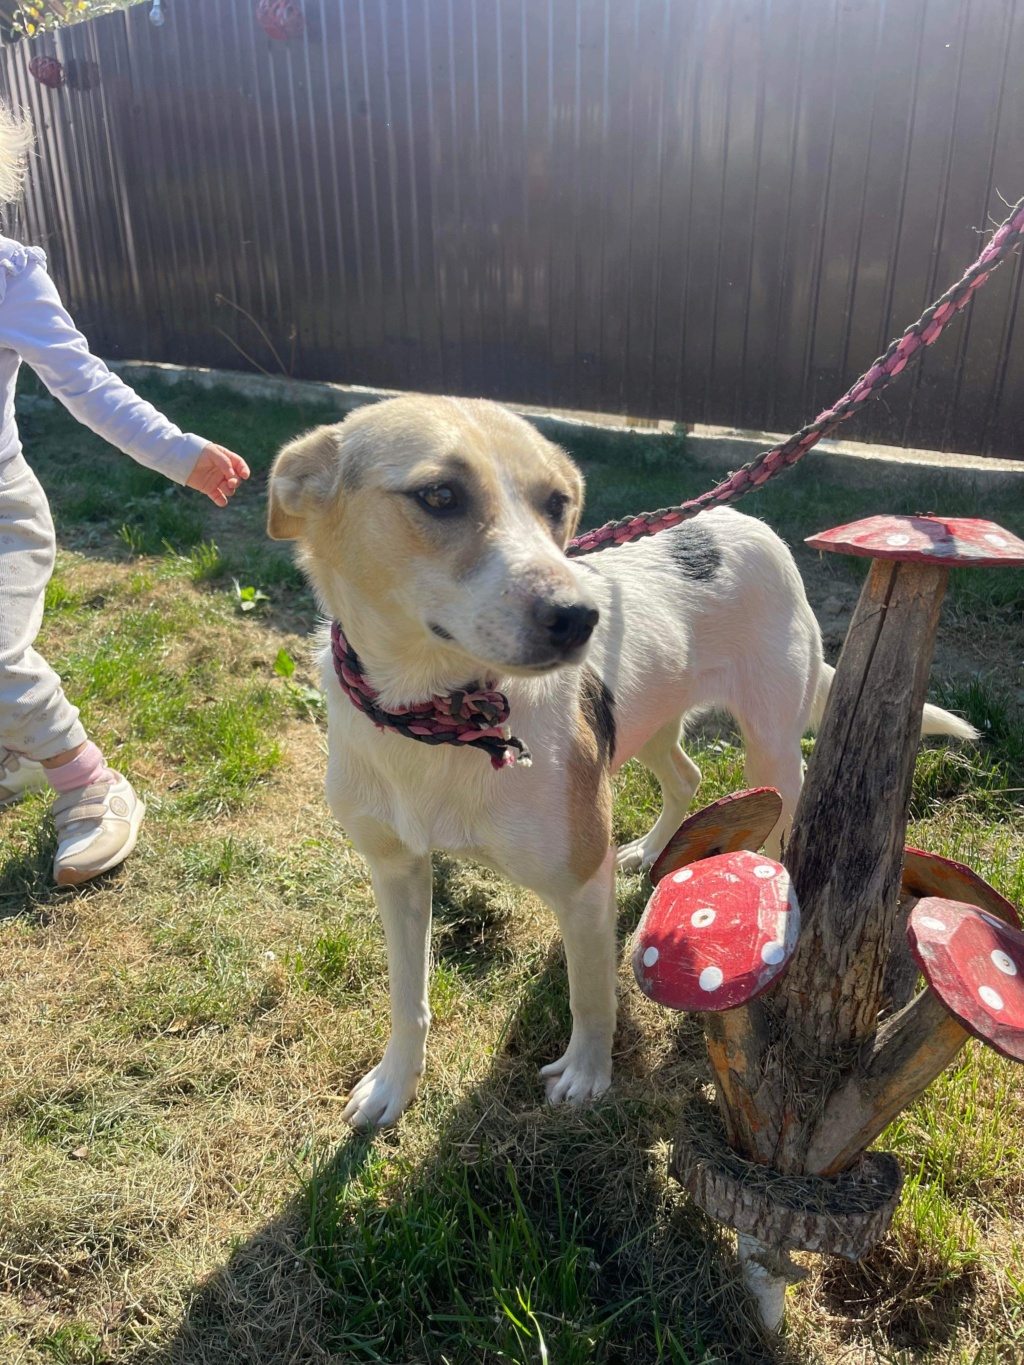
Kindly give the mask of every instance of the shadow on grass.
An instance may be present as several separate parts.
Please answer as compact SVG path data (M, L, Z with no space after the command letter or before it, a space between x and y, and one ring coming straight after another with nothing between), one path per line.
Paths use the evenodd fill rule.
M564 958L558 946L535 975L504 1033L488 1074L453 1111L437 1109L437 1135L425 1160L408 1161L395 1135L349 1139L324 1158L289 1209L247 1241L194 1294L174 1339L145 1357L148 1365L229 1365L246 1359L266 1365L369 1361L399 1365L550 1361L552 1365L589 1365L593 1362L764 1365L796 1361L787 1346L765 1342L751 1320L730 1244L666 1178L666 1146L680 1105L705 1079L704 1046L698 1021L683 1017L671 1048L655 1054L632 997L623 1001L616 1041L615 1096L581 1112L543 1106L535 1066L569 1036ZM626 894L619 928L627 933L640 913L643 890ZM420 1104L438 1105L428 1090Z

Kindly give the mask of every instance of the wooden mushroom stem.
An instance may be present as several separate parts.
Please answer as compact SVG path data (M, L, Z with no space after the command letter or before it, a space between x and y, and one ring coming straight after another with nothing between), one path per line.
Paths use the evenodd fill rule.
M906 936L906 927L909 914L918 900L917 896L906 894L906 886L904 882L883 981L883 1003L889 1013L895 1014L909 1004L915 993L920 970L911 952Z
M907 1006L881 1026L868 1057L828 1098L823 1112L807 1143L806 1169L825 1176L841 1172L951 1063L971 1035L948 1013L930 988L926 988Z

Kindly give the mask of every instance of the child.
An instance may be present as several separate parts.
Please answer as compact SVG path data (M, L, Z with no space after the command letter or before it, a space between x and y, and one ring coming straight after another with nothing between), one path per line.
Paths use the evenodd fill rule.
M0 236L0 676L0 807L47 783L58 793L53 808L58 840L53 872L58 885L77 885L118 865L134 848L145 807L125 777L108 767L99 748L88 740L75 707L64 697L59 678L32 647L42 621L44 594L56 559L54 530L45 494L22 454L15 418L15 379L22 359L30 364L53 394L84 424L142 464L225 505L250 470L239 456L198 436L182 433L95 358L63 307L40 250ZM17 198L31 141L31 129L0 104L0 204Z

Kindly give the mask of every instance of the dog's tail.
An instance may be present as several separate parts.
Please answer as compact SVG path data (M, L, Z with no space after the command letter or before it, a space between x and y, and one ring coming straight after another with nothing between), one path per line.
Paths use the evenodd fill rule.
M980 732L966 720L932 704L925 704L922 721L922 735L946 735L966 740L978 740ZM810 720L810 728L816 731L819 727L836 669L822 662Z

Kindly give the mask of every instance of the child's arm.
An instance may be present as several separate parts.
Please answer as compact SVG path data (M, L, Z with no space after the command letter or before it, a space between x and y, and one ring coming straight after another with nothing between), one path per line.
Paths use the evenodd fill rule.
M43 265L32 258L26 268L8 277L0 311L0 343L16 351L36 372L48 388L79 421L139 462L175 481L199 489L222 507L242 479L248 477L248 467L237 455L194 434L184 434L90 353L86 339L75 327Z

